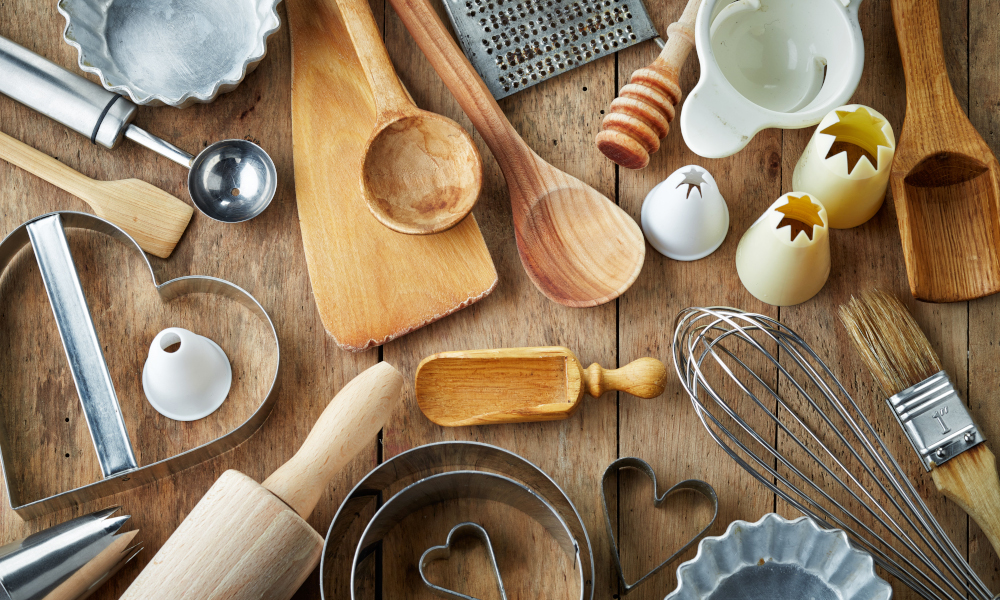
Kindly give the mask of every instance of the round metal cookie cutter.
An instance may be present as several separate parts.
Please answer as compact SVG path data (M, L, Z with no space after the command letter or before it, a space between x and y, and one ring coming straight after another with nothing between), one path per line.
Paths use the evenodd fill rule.
M327 589L328 572L334 568L327 560L345 540L353 525L364 517L366 506L380 499L395 484L416 478L420 479L392 497L365 523L364 531L358 539L349 575L346 568L340 574L350 577L352 599L355 598L354 576L358 564L386 533L407 515L426 506L453 499L470 498L496 500L518 509L535 519L549 531L567 552L575 554L581 592L579 600L593 600L594 558L588 534L578 512L567 496L549 476L536 466L518 455L498 447L474 442L443 442L417 447L384 462L362 479L349 494L339 509L327 533L320 565L321 596L326 600L335 600ZM450 469L444 473L430 474L441 469Z

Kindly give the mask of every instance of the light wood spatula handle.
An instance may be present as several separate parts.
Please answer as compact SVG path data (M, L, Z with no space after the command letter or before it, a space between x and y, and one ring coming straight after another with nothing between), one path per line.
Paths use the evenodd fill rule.
M589 366L585 372L585 380L587 393L596 398L611 390L622 391L641 398L655 398L664 392L667 375L666 368L662 362L653 358L645 357L634 361L621 368L612 370L606 370L596 363Z
M980 444L974 448L966 451L947 462L932 469L932 477L939 491L956 503L970 516L974 519L986 535L996 552L1000 556L1000 482L998 478L995 457L985 444Z
M42 152L18 140L0 132L0 158L31 173L60 188L88 202L90 194L94 192L97 182Z
M512 127L486 86L451 36L427 0L390 0L399 17L431 64L486 142L508 181L519 176L525 164L534 162L535 155Z
M388 363L381 362L358 375L336 395L321 415L297 453L263 482L263 486L287 504L304 519L310 515L330 480L372 440L390 416L399 401L404 377Z

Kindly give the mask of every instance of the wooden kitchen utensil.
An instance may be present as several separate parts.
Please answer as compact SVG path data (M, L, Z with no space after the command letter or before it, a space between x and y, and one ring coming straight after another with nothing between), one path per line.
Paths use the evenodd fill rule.
M532 422L565 419L580 407L584 392L596 398L611 390L623 391L642 398L653 398L663 393L667 374L663 363L653 358L641 358L619 369L607 370L595 363L585 370L574 354L565 347L524 348L443 352L425 358L417 368L415 390L418 404L427 418L439 425L449 427L506 423Z
M495 287L498 275L473 214L445 233L423 236L404 235L388 229L372 216L366 205L360 185L362 155L375 124L374 100L335 0L288 0L286 7L292 40L292 115L296 200L301 231L313 292L324 326L343 350L360 351L384 343L433 322L486 297Z
M675 114L675 108L682 96L679 80L680 71L695 43L694 25L702 0L689 0L680 19L667 28L668 39L659 55L649 66L633 72L629 82L620 91L602 122L602 131L594 138L598 149L616 164L631 169L642 169L648 165L651 154L659 150L660 142L668 133Z
M638 276L644 260L645 244L640 228L628 214L588 185L548 164L530 149L513 128L483 82L447 31L427 0L391 0L404 24L490 148L504 175L510 195L518 250L527 274L539 290L554 302L573 307L591 307L611 301L626 291Z
M468 133L451 119L416 107L398 79L366 0L338 0L338 4L373 93L376 111L376 124L364 152L361 183L369 209L385 225L396 231L409 234L427 234L441 232L454 226L469 213L477 201L482 183L482 163L478 150Z
M90 205L96 215L109 221L127 232L147 252L161 258L168 258L185 230L193 214L193 208L179 199L152 185L137 179L114 181L100 181L89 178L44 153L0 132L0 158L13 164L76 196Z
M907 105L905 118L890 176L911 292L917 299L934 302L964 301L1000 292L1000 164L963 111L949 81L941 34L938 0L892 0L892 9L906 80Z
M401 373L383 361L358 375L333 398L296 454L261 484L234 470L224 472L122 596L122 600L175 599L288 600L318 564L324 539L304 520L311 513L332 478L360 451L367 447L397 406L403 381Z

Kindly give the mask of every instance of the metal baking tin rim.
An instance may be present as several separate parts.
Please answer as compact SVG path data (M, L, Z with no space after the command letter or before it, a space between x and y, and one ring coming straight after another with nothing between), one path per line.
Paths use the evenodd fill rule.
M381 497L383 492L398 481L445 467L460 469L492 469L511 479L516 471L523 484L554 506L569 527L585 556L580 561L584 584L582 591L584 600L594 600L594 557L588 533L576 508L560 487L540 468L523 458L505 449L477 442L439 442L413 448L385 461L362 478L346 497L332 521L325 539L320 565L320 589L323 600L336 600L328 597L324 582L326 571L327 556L333 546L339 546L349 527L361 517L360 508Z
M528 487L508 477L495 473L465 470L456 470L429 476L411 484L385 502L376 512L365 528L355 552L351 570L351 599L355 600L357 567L383 539L385 535L408 516L421 509L444 501L468 498L497 501L516 509L539 522L560 544L566 553L574 557L574 569L578 574L581 593L580 600L584 600L586 589L579 544L565 521L551 504ZM466 596L451 592L453 598L462 598ZM530 509L538 510L538 514L531 514ZM498 578L502 590L502 579Z
M81 70L96 75L105 89L130 98L137 105L158 106L166 105L184 109L194 103L209 103L214 101L219 95L230 92L240 85L265 57L267 52L267 43L270 37L280 29L281 21L277 8L282 0L272 0L268 17L273 19L276 25L261 32L262 51L258 54L254 53L244 58L239 78L218 80L209 95L200 95L196 93L187 93L177 98L171 98L158 94L149 94L139 97L135 93L127 84L115 85L108 82L105 75L101 69L90 64L87 60L83 46L69 35L73 18L63 5L64 0L58 0L57 9L67 22L63 29L63 40L77 50L78 57L77 64Z
M223 296L240 303L251 311L266 325L274 339L276 360L274 375L264 399L250 417L236 428L216 439L166 459L39 500L21 504L12 487L4 453L6 433L0 431L0 466L3 470L9 506L24 518L32 518L57 510L145 485L155 480L173 475L229 451L248 439L260 427L270 414L277 396L276 391L280 366L280 345L275 326L265 310L249 292L228 281L208 276L183 276L159 284L149 259L134 239L110 222L90 214L70 211L55 211L28 220L12 231L0 243L0 277L20 251L29 244L27 228L30 223L59 214L65 228L87 229L108 235L126 246L134 247L145 262L156 290L164 303L191 293L207 293Z

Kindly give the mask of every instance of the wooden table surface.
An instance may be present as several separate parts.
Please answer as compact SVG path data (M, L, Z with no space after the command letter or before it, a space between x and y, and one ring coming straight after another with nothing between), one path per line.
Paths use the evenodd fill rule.
M858 290L875 284L908 296L898 230L891 199L872 221L856 229L831 232L833 271L824 291L804 305L779 310L754 300L739 283L734 266L735 248L742 233L778 196L791 190L791 172L812 131L762 131L741 153L724 160L702 160L688 151L678 130L672 132L644 171L618 170L591 143L609 102L632 71L651 62L658 49L650 42L569 72L500 102L514 126L542 157L616 200L636 219L646 192L676 169L695 162L711 170L729 203L731 232L718 253L692 264L670 261L648 248L645 268L635 285L616 302L588 310L566 309L547 301L528 281L517 257L506 190L498 167L477 135L485 165L484 190L475 212L499 272L499 286L486 300L381 348L358 354L344 353L324 331L312 299L299 230L293 183L289 33L285 27L269 40L268 56L238 89L209 104L186 109L140 108L137 124L185 149L196 150L218 139L247 137L260 142L275 159L279 176L278 196L262 217L240 225L222 225L197 214L170 260L152 259L160 279L198 273L228 279L252 292L272 315L280 335L283 367L275 410L257 434L234 451L158 483L24 523L3 501L0 536L4 542L110 504L121 504L140 530L146 550L93 597L117 598L223 470L234 468L260 480L292 455L329 399L353 376L379 360L389 361L409 379L402 407L347 471L336 478L309 521L324 534L345 492L380 459L431 441L465 439L500 445L538 464L564 488L583 516L596 554L595 598L619 597L597 494L602 470L618 456L637 456L651 462L663 484L694 477L706 480L718 489L722 508L711 534L720 535L733 519L755 520L772 510L795 516L723 455L702 429L673 373L665 395L650 401L613 393L591 400L570 420L555 423L443 430L423 419L412 394L412 376L421 357L443 350L565 344L588 363L613 367L647 355L669 361L674 315L689 305L722 304L767 313L796 329L840 375L850 392L885 421L889 415L835 316L836 307ZM241 310L209 297L160 306L142 274L141 260L102 238L75 233L70 239L142 465L213 438L245 416L267 385L265 339ZM0 321L6 348L0 373L7 476L35 499L96 480L99 470L33 261L23 256L2 279ZM549 553L544 532L499 508L464 503L445 509L427 509L417 523L387 540L373 583L386 598L422 598L415 559L459 518L477 518L493 532L510 597L568 598L562 561ZM158 417L144 400L137 380L150 339L168 323L213 335L237 365L237 388L217 420L186 426ZM996 392L1000 379L1000 345L996 341L1000 296L967 303L911 306L995 449L1000 442ZM941 0L950 77L973 122L995 151L1000 151L1000 51L996 23L1000 0ZM0 129L94 178L139 177L187 200L184 169L130 143L109 151L0 96ZM651 507L649 482L623 474L615 510L627 572L632 579L663 559L708 510L684 497L659 512ZM867 0L860 8L866 60L864 75L853 101L875 107L900 131L905 108L905 89L888 0ZM991 588L1000 590L1000 563L983 535L956 506L940 499L893 423L886 421L881 429L944 526ZM420 106L469 123L390 8L376 0L372 5L401 78ZM0 34L76 71L76 52L60 39L64 23L54 1L0 0ZM53 210L87 210L82 202L5 163L0 163L0 234L32 217ZM480 551L472 550L448 565L436 565L435 576L483 599L496 597ZM672 566L629 596L634 600L664 597L676 584ZM682 1L647 3L661 31L681 14ZM319 598L318 576L315 572L295 597ZM697 82L698 65L692 56L682 80L685 93ZM896 584L897 598L916 597Z

